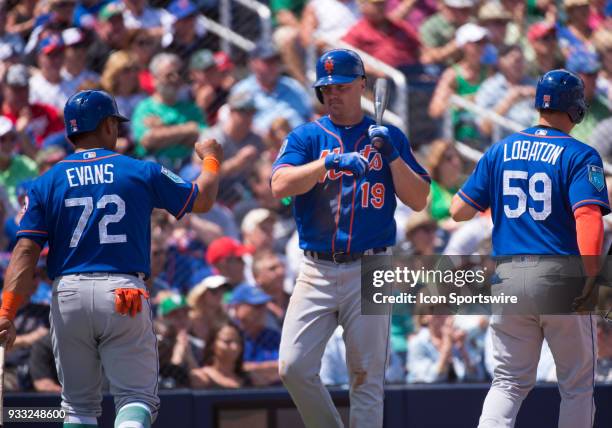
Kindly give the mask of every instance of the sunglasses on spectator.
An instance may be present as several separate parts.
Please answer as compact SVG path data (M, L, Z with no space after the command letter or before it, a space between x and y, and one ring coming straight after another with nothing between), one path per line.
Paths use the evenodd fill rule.
M173 71L159 76L165 79L169 79L171 78L178 79L182 76L181 75L178 71Z

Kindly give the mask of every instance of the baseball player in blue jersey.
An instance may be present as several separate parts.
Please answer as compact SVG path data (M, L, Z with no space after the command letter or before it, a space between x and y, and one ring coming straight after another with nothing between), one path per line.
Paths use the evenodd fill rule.
M389 316L361 316L360 279L361 257L366 254L390 254L389 248L395 244L396 228L393 215L396 207L396 197L415 210L424 209L429 190L429 178L426 172L415 160L406 137L395 127L376 126L374 120L363 115L359 100L365 89L365 74L362 62L357 53L341 49L326 52L319 58L316 69L317 79L314 85L317 97L327 108L329 115L297 128L289 134L274 165L271 180L272 193L277 197L295 196L294 214L298 229L300 245L305 254L284 322L280 347L279 366L280 375L297 407L306 426L316 428L342 427L341 419L319 377L322 356L327 342L338 325L343 325L350 380L350 427L381 427L383 422L383 385L388 346ZM382 145L375 147L371 141L376 137L382 138Z
M158 365L157 346L152 324L150 305L144 279L150 274L150 218L153 208L163 208L178 218L191 211L204 213L213 205L217 193L219 164L222 159L222 150L214 139L196 144L196 151L203 160L202 172L194 183L187 183L170 171L154 163L136 160L114 152L120 122L128 121L118 112L115 100L104 91L82 91L69 98L64 111L67 134L77 150L35 181L29 191L18 233L19 240L13 253L6 275L0 312L0 339L10 347L16 337L12 321L18 308L35 290L34 271L41 249L48 242L48 276L54 280L51 313L52 343L59 379L62 385L62 407L68 412L63 427L94 427L101 412L102 367L109 381L117 412L115 428L149 427L156 416L159 405L157 394Z
M601 251L603 236L602 216L610 212L601 158L594 149L572 138L569 133L585 116L584 84L579 77L565 70L551 70L540 79L536 91L535 106L540 114L538 125L512 135L494 144L484 155L463 187L453 199L451 214L455 220L465 220L490 207L494 224L493 235L493 255L498 257L496 273L502 282L494 286L521 296L526 306L558 299L564 292L563 277L587 276L587 284L592 281L598 270L596 260ZM492 386L485 400L479 428L498 428L513 427L522 401L534 385L542 342L546 339L554 356L561 397L559 428L592 428L594 415L593 386L597 351L595 321L591 315L555 315L534 311L519 315L493 314L491 320L495 367Z

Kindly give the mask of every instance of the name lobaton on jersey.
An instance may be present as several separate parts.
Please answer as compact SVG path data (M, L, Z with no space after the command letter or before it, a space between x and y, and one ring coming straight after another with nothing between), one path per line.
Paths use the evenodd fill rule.
M565 148L552 143L540 141L520 140L510 142L506 142L503 147L503 161L505 162L513 160L521 160L545 162L555 166L559 157Z

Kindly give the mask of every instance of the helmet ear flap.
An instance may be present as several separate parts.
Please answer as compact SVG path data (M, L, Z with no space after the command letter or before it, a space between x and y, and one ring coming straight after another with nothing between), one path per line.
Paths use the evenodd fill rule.
M321 87L316 87L315 90L316 96L320 103L323 104L324 104L322 92L320 88Z

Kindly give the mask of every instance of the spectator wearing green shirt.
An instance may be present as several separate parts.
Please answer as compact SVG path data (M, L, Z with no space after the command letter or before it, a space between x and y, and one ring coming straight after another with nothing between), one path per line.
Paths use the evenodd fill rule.
M436 64L443 63L448 65L457 60L459 53L459 49L455 42L455 31L461 26L469 21L471 16L474 16L474 10L477 4L476 0L445 0L439 3L439 12L433 15L426 20L420 28L420 37L422 45L422 50L421 61L425 64Z
M569 57L566 64L567 69L577 74L582 80L584 84L584 89L585 101L589 107L583 121L572 130L571 135L580 141L590 141L592 132L600 122L610 116L610 110L607 104L607 100L603 100L598 97L595 92L598 75L601 69L601 64L598 58L595 54L580 52Z
M0 116L0 187L3 187L6 191L11 208L15 210L19 209L16 191L18 184L25 180L33 178L38 175L38 169L35 161L23 155L18 155L14 153L18 139L15 129L11 121L6 116Z
M306 0L271 0L270 5L273 15L273 21L276 26L273 36L273 40L280 52L284 64L288 73L305 86L307 82L304 70L303 58L304 54L300 41L300 23L302 12L306 4Z
M202 111L191 101L180 99L182 61L177 55L168 53L160 53L153 58L150 65L150 70L153 77L155 90L153 95L143 100L137 105L132 118L134 139L136 144L135 154L142 157L152 156L161 164L176 171L184 164L189 161L194 145L206 124Z
M427 161L432 181L431 186L431 193L430 214L432 218L439 221L448 219L450 216L449 209L453 195L457 192L463 180L463 162L454 144L446 140L437 140L432 143Z

